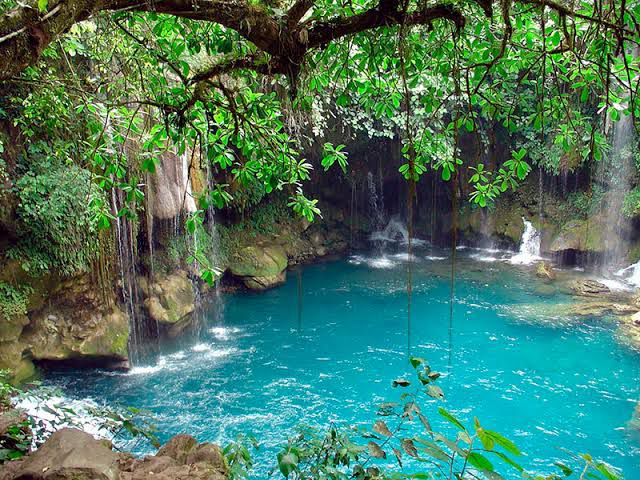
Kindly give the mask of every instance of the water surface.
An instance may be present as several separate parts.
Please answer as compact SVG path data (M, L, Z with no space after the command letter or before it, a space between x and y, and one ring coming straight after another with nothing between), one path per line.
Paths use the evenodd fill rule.
M299 424L325 426L331 423L372 426L379 403L398 400L399 392L391 387L391 380L407 374L407 351L427 359L435 369L447 374L439 383L446 393L446 407L469 423L477 415L485 426L510 436L527 455L520 460L526 468L546 471L555 460L568 458L558 447L591 454L623 469L627 479L640 478L640 436L634 437L626 427L639 397L640 356L615 341L613 322L603 319L573 321L558 306L572 300L536 279L528 267L477 261L461 250L456 276L454 318L449 322L450 264L446 253L417 250L415 263L411 339L407 339L406 254L375 258L364 256L306 267L298 275L290 271L286 285L260 294L227 294L203 313L206 320L199 337L168 349L156 363L124 373L85 371L48 372L47 383L64 387L67 396L148 409L155 414L162 441L177 433L188 432L202 441L227 442L240 433L255 435L264 447L256 454L258 465L252 478L265 478L278 448ZM439 424L433 403L423 408L435 425Z

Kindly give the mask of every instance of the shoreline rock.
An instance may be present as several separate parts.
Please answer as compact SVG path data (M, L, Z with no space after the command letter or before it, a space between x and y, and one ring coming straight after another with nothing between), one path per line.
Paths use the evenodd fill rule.
M5 464L0 473L0 480L140 480L152 478L159 480L224 480L228 478L228 470L221 449L216 445L209 443L199 443L190 435L179 435L172 438L154 455L138 459L127 453L113 452L111 441L94 439L91 435L77 429L65 428L52 434L45 443L22 459Z

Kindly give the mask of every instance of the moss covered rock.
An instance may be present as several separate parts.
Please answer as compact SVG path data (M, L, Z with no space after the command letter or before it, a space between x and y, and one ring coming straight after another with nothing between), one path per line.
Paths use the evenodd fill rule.
M182 271L178 271L173 273L156 277L152 283L147 282L145 278L139 278L139 284L145 296L144 305L149 316L161 324L174 324L183 320L191 314L195 309L195 292L192 283L189 279L186 272Z
M6 370L10 372L10 378L12 382L18 384L34 376L35 372L35 368L33 363L29 357L25 354L28 346L21 342L17 341L0 342L0 370Z
M275 245L263 246L254 245L244 247L233 254L230 260L229 270L231 274L242 279L245 285L251 289L263 290L275 286L284 282L286 278L286 274L285 270L288 264L288 259L285 251L281 246Z
M29 313L29 324L24 327L20 340L26 345L34 360L64 360L84 357L98 361L102 359L107 363L127 361L127 347L129 335L129 317L117 306L114 297L105 298L91 278L85 275L60 282L56 288L51 291L43 307Z
M598 220L572 220L562 226L559 232L550 244L550 251L555 253L570 250L585 252L603 252L605 249L605 245L602 226Z
M23 338L25 342L29 344L29 349L34 359L39 360L64 360L81 357L88 357L92 359L103 358L110 361L126 361L129 330L129 321L127 316L118 308L114 306L110 310L89 312L80 310L75 312L56 310L57 315L47 312L54 311L47 309L34 317Z

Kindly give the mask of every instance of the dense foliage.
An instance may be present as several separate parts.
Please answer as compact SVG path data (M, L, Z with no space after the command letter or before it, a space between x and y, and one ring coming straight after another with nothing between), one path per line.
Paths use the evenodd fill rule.
M125 0L0 0L0 117L3 133L0 152L7 152L0 164L1 197L16 195L17 243L9 253L31 271L57 270L66 275L86 270L99 253L98 231L124 218L136 223L145 201L146 178L156 172L162 154L186 155L208 174L206 185L196 193L198 210L185 223L194 240L190 260L202 266L204 279L212 281L217 273L208 253L213 241L206 232L207 211L231 206L242 212L275 191L286 197L287 206L310 221L321 213L321 206L304 192L313 168L336 169L349 176L347 149L332 137L349 131L399 139L403 161L398 173L408 181L411 206L416 186L429 174L452 184L452 196L468 195L470 201L484 207L525 179L535 165L556 174L607 162L612 125L623 116L638 117L639 64L636 49L640 39L640 4L627 2L524 0L434 2L385 0L267 2L235 0L132 2ZM423 422L428 437L398 438L385 424L377 423L376 434L389 439L368 444L367 453L333 429L326 438L303 435L283 452L278 461L282 474L299 478L344 478L343 467L353 467L356 478L387 478L367 460L385 457L393 439L398 440L391 451L402 463L400 452L444 471L445 478L464 478L469 467L498 479L487 453L519 470L509 455L518 453L513 443L477 424L468 429L444 410L440 414L459 430L453 438L437 435ZM10 300L3 312L21 313L24 294L0 283ZM608 479L616 477L605 465L583 455L584 470ZM578 211L588 214L599 194L597 188L573 200ZM422 417L413 396L407 411L388 410L401 422ZM226 451L242 470L249 461L246 451L237 446ZM476 157L462 157L461 136L476 139ZM498 130L509 147L504 157L490 152ZM639 197L635 189L625 205L625 213L637 215ZM320 163L315 166L305 153L321 144ZM429 372L421 378L431 396L437 392ZM177 258L192 247L174 245ZM478 441L487 452L473 450Z
M93 180L102 190L120 189L126 192L126 203L95 201L92 224L106 227L118 216L135 217L144 198L144 174L155 172L162 151L190 152L212 176L200 196L191 230L203 222L208 207L222 208L235 201L236 208L246 209L274 190L287 192L292 210L312 221L321 208L302 191L313 167L300 153L314 141L324 143L322 167L337 165L347 174L348 156L343 146L326 142L328 133L345 127L374 136L400 137L404 143L401 175L413 183L432 171L445 180L470 181L470 200L484 207L506 189L514 189L535 164L551 172L569 171L606 159L610 124L636 112L638 7L624 2L566 4L537 0L522 1L433 3L359 0L348 4L300 0L292 4L212 1L175 6L169 1L157 5L122 2L92 2L68 12L61 1L25 4L4 0L0 6L13 20L0 22L0 53L20 62L5 66L2 75L7 79L0 114L25 136L23 156L62 156L91 171ZM49 179L37 175L17 185L25 199L21 216L26 227L39 216L28 201L36 185L51 191L54 181L64 190L71 181L48 171ZM23 50L21 20L42 29L42 51ZM87 263L77 241L68 259L42 259L39 266L60 266L62 261L69 261L68 273ZM499 127L514 150L510 158L496 158L490 151ZM86 224L85 217L74 224L45 229L46 238L61 246L60 234ZM461 158L460 135L475 137L478 158ZM64 213L66 200L58 195L39 203ZM635 210L630 197L627 212Z

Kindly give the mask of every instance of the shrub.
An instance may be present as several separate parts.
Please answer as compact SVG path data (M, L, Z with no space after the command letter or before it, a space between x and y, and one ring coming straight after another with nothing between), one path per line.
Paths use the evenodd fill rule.
M627 193L624 198L622 210L624 215L631 218L635 217L640 215L640 187L636 187Z
M27 313L28 297L32 290L29 286L14 286L4 282L0 282L0 317L9 318L20 315L24 315Z
M53 268L66 276L89 269L91 263L97 256L99 245L96 221L92 206L99 197L98 189L93 184L90 172L74 165L56 167L40 173L28 172L16 182L16 191L19 201L16 213L18 218L17 231L19 238L17 246L8 253L10 257L22 260L24 269L36 274Z

